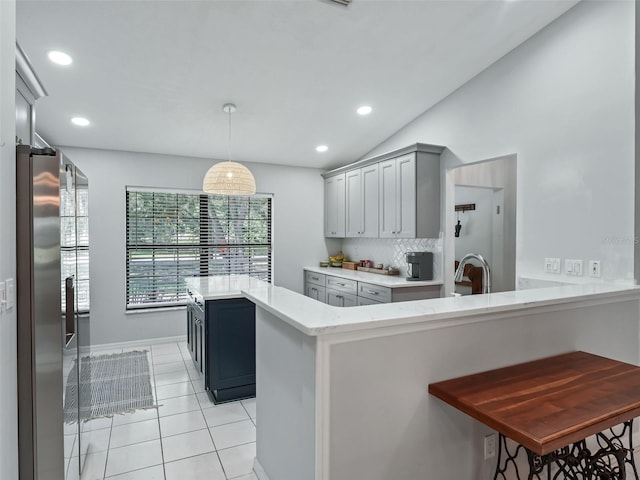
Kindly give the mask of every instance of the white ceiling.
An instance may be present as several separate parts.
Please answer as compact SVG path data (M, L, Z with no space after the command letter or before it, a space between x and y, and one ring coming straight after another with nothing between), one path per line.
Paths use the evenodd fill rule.
M576 4L577 0L442 0L354 0L348 8L322 0L98 1L17 1L17 40L29 57L49 94L37 102L37 131L51 144L224 159L227 155L227 117L221 105L232 100L239 108L232 118L232 155L235 160L327 168L354 161ZM75 60L70 67L55 66L45 56L50 49L64 50ZM93 124L86 128L75 127L68 121L75 115L87 116ZM367 117L358 116L354 109L363 104L371 105L375 111ZM318 144L328 144L329 150L321 155L314 150Z

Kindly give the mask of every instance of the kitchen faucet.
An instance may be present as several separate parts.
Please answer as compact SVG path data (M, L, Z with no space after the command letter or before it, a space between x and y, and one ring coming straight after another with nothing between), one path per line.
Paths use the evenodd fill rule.
M464 267L469 260L474 259L478 261L482 264L483 270L483 293L491 293L491 277L490 268L488 264L482 255L474 253L468 253L460 260L459 265L455 273L454 278L454 282L458 282L462 281L464 271Z

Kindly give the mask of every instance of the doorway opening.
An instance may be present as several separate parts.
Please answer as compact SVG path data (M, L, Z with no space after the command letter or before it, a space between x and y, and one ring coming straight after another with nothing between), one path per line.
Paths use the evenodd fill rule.
M453 278L457 262L467 253L476 253L482 255L490 266L491 276L492 292L509 291L516 289L516 154L456 166L446 170L444 245L444 287L447 294L454 292L462 294L482 293L477 283L482 274L470 269L471 279L466 277L458 284L454 283ZM482 266L471 261L476 268Z

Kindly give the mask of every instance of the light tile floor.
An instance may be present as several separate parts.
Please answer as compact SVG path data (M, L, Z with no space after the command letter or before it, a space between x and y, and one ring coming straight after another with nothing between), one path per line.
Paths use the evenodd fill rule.
M90 440L81 480L193 480L197 479L220 480L258 480L252 469L255 455L256 401L251 399L218 405L213 404L204 390L204 384L189 355L186 343L165 343L125 349L123 351L147 349L152 373L152 381L158 409L141 410L107 419L98 419L83 423L81 427L83 432L91 431ZM94 354L106 353L95 350ZM108 353L120 352L110 349Z

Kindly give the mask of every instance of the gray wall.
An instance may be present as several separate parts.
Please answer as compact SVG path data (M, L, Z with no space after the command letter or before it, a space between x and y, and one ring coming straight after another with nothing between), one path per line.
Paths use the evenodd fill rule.
M552 257L601 260L603 279L632 281L633 277L634 223L634 164L635 4L631 1L599 2L583 1L369 153L367 157L418 142L446 145L449 149L447 167L512 154L518 157L517 242L517 276L544 275L544 257ZM562 276L547 274L553 280L562 280Z
M184 324L186 313L182 310L149 311L142 313L125 313L125 189L126 185L201 190L204 173L216 160L63 147L64 152L88 175L90 184L90 224L91 310L92 316L91 336L93 345L181 335L186 335ZM255 175L258 192L274 194L273 207L273 279L275 284L302 293L303 265L314 264L328 256L323 235L323 182L321 170L246 163Z
M4 281L8 278L16 278L15 245L16 228L15 221L15 43L15 0L1 0L0 5L0 280ZM17 422L16 333L16 312L14 308L8 311L0 311L0 480L14 480L18 478Z

